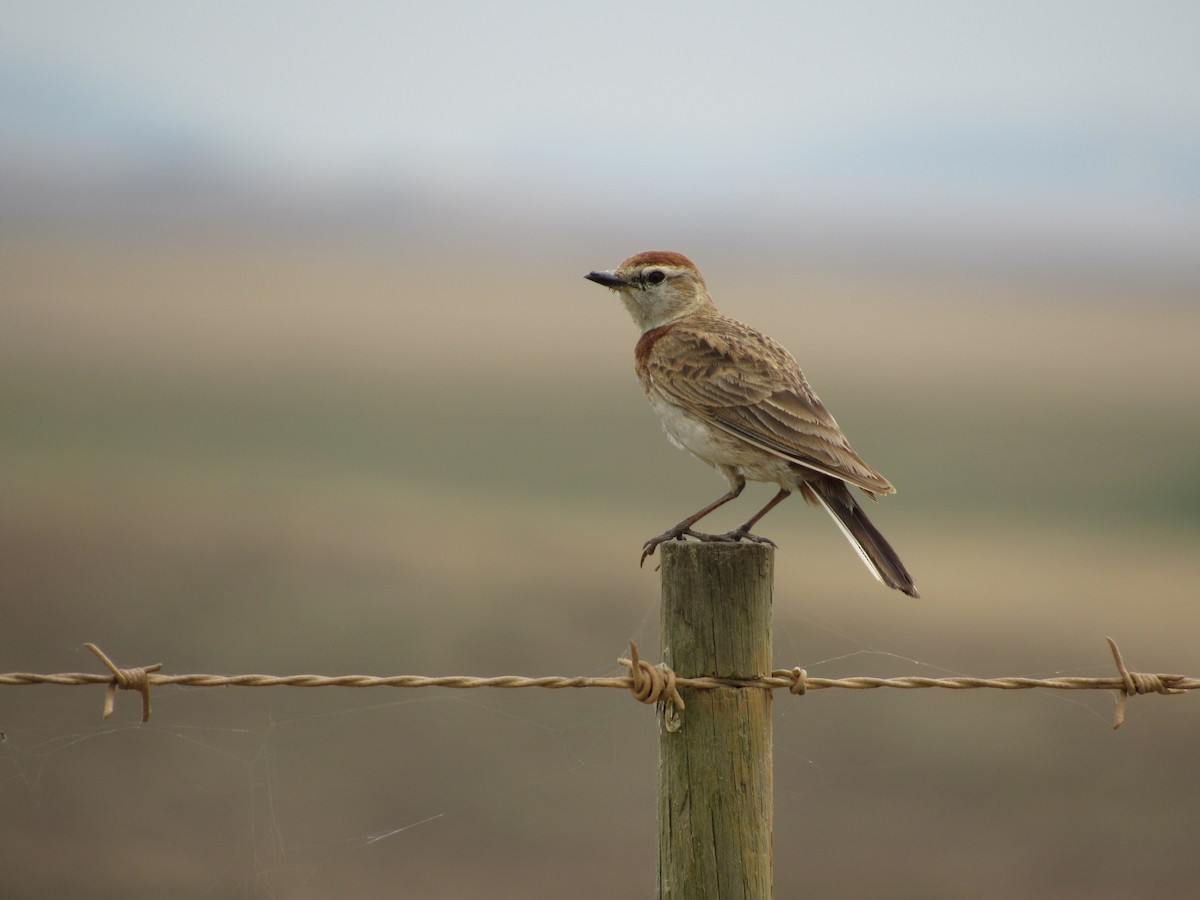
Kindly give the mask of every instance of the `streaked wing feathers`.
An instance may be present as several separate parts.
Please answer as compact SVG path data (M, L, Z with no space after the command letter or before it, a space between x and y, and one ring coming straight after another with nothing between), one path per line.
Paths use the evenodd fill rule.
M853 451L831 414L811 390L792 356L774 341L747 326L719 315L682 319L659 337L641 365L643 377L677 404L727 432L780 457L849 482L873 494L894 493L892 485Z

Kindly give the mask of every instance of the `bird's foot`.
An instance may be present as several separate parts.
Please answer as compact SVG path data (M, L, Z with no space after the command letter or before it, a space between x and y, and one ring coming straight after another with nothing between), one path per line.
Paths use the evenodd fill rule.
M745 540L752 543L768 544L772 547L777 547L774 541L768 538L750 533L747 527L743 526L719 535L696 535L702 540L716 542L726 542L735 543Z
M644 543L639 566L644 565L645 560L654 553L658 545L673 540L681 541L690 536L702 541L715 539L715 536L695 531L685 524L681 523L648 540Z
M685 524L681 523L644 543L639 566L644 565L645 560L654 553L658 545L673 540L683 541L687 537L692 537L702 542L736 543L745 540L755 543L767 544L773 547L777 546L772 540L750 533L747 528L741 527L722 534L712 534L695 531Z

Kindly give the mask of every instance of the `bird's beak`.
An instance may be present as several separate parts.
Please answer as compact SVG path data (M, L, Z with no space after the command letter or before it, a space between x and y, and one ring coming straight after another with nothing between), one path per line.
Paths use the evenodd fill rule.
M613 289L619 289L628 286L629 282L617 276L613 270L606 270L604 271L594 271L584 276L585 278L594 282Z

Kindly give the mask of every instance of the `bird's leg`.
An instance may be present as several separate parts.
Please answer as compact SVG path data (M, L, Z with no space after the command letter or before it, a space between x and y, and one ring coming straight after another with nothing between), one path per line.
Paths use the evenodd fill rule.
M717 508L739 496L745 486L745 479L735 474L730 476L731 489L716 500L661 534L646 541L644 545L639 566L643 565L646 558L653 554L659 544L672 540L683 540L687 535L702 540L725 540L724 536L715 536L693 531L691 526ZM728 540L741 540L741 537ZM757 520L757 516L748 525ZM766 512L765 508L760 515Z
M750 529L773 508L789 496L792 492L785 488L781 488L779 492L760 510L745 523L732 531L719 535L707 536L712 540L737 542L743 540L747 540L752 542L769 544L774 547L774 542L767 538L750 533Z

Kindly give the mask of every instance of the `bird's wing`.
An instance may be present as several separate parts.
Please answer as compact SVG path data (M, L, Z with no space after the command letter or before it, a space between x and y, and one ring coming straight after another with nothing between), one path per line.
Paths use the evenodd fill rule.
M792 356L771 339L741 323L722 317L694 323L682 320L666 330L654 343L642 364L644 376L663 396L713 425L760 448L795 463L839 478L874 494L895 492L891 484L855 453L826 407L811 390Z

